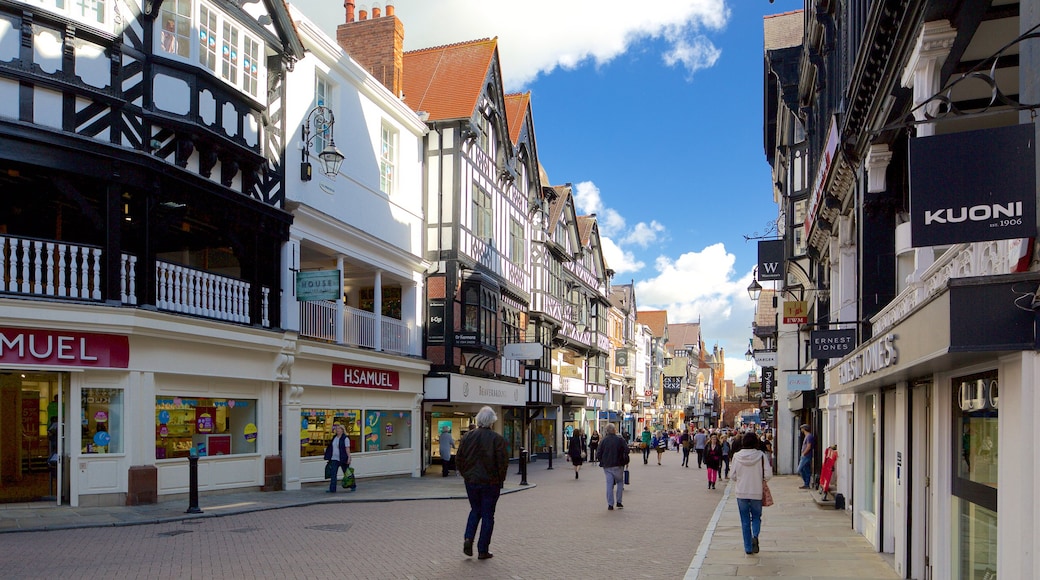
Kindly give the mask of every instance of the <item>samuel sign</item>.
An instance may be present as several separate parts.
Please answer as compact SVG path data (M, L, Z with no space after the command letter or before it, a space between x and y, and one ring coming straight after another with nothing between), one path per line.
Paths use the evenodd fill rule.
M1035 177L1036 155L1035 133L1033 124L1020 124L1004 127L910 139L911 238L914 248L970 242L1033 237L1037 234Z

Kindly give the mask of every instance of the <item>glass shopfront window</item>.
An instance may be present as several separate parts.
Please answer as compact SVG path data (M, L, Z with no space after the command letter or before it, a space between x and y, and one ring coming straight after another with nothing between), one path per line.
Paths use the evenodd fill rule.
M954 468L952 490L956 518L954 524L953 577L968 580L997 578L997 501L999 448L998 429L998 376L995 370L956 378L952 380L953 400L953 430L951 437Z
M337 424L343 425L350 442L350 452L359 453L411 448L412 416L410 411L371 409L328 409L306 408L301 410L301 457L322 456L333 436L332 427Z
M256 422L256 399L197 398L156 396L156 459L164 459L188 457L193 447L200 456L209 456L256 453L256 442L258 430Z
M122 453L123 415L122 389L94 388L83 388L81 395L81 452L85 454Z

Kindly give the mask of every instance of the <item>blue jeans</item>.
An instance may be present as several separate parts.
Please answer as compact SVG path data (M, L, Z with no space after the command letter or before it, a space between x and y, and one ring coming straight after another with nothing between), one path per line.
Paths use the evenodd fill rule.
M741 523L745 552L748 553L752 552L753 544L753 539L759 536L761 525L762 501L758 500L737 498L737 502Z
M330 482L330 486L329 491L334 492L337 490L337 484L339 479L340 479L339 475L341 468L344 475L346 474L348 469L349 465L348 463L335 460L331 460L336 464L336 468L333 476ZM357 488L355 486L350 489Z
M488 553L494 526L494 516L497 504L501 491L501 486L497 484L478 484L466 482L465 486L471 509L467 521L464 539L473 540L476 534L478 523L480 524L480 535L477 541L478 554Z
M801 476L806 487L810 486L811 476L811 466L812 458L811 454L806 456L801 456L799 462L797 470Z
M621 504L622 500L624 484L623 485L624 468L623 466L615 467L603 467L606 479L606 498L609 506L615 505L615 496L616 498L616 504Z

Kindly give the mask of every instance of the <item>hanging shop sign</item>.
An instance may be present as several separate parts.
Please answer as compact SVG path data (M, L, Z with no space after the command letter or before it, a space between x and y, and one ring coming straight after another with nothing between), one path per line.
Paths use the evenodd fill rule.
M332 384L338 386L392 390L399 390L400 386L399 372L337 364L332 364Z
M911 243L914 248L970 242L1033 237L1037 232L1035 180L1036 152L1034 124L1019 124L1004 127L910 139L910 185Z
M852 352L856 346L856 329L843 329L825 330L821 329L810 331L810 358L819 360L824 359L841 358Z
M320 271L296 272L296 289L297 301L339 300L342 294L339 270L324 270Z
M753 352L756 365L763 367L777 367L778 359L777 351L773 350L757 350Z
M775 281L782 280L784 276L783 266L784 258L784 240L764 240L758 242L758 257L757 280L762 281Z
M762 370L761 381L762 395L763 399L774 400L776 380L776 371L774 367L764 367Z
M785 301L783 304L783 324L808 324L808 307L806 301Z
M808 374L792 373L787 373L787 387L788 391L809 391L813 390L812 381L812 375Z
M52 365L80 367L115 368L127 368L129 360L129 339L125 336L102 334L0 327L0 364Z
M813 225L816 220L820 204L824 196L824 187L835 160L840 139L840 135L837 124L837 115L832 115L828 129L826 143L822 158L812 185L812 191L803 226L806 239L808 238Z

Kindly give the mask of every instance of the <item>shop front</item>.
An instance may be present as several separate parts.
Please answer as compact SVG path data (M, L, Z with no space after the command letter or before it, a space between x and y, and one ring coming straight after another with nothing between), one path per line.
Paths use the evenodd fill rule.
M284 382L282 412L283 438L291 443L283 450L287 489L298 489L304 484L324 482L324 453L333 436L333 426L342 424L349 440L352 464L358 478L400 475L419 476L423 435L420 425L422 376L428 369L428 362L407 357L360 351L347 352L315 343L306 345L293 364L291 380Z
M450 426L457 445L462 436L471 428L476 428L475 415L484 406L490 406L499 418L494 428L505 437L510 458L518 458L522 442L526 408L526 385L473 376L452 373L443 375L427 376L423 378L423 397L422 410L425 424L423 441L422 470L440 462L438 443L440 427Z
M826 435L854 458L848 487L853 525L880 551L893 554L896 571L908 577L980 578L1019 577L1024 571L1014 554L1027 546L1037 523L1014 507L998 517L998 503L1014 506L1017 498L1035 495L1035 446L1015 434L1036 433L1034 417L1040 408L1031 393L1040 375L1036 353L1035 314L1013 305L1014 288L1036 291L1037 283L1026 275L1010 275L985 279L953 279L931 301L921 305L896 324L884 329L827 370L828 393L821 397L822 425L834 430ZM1026 460L998 471L1000 451ZM1000 416L1000 404L1017 412Z

